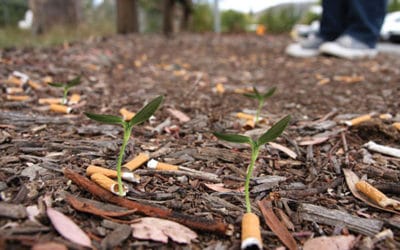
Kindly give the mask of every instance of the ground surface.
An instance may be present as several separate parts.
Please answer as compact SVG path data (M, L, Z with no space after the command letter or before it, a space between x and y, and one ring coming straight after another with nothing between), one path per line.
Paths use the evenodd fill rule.
M150 152L157 160L216 174L227 191L204 185L212 182L203 178L188 175L147 172L141 168L141 184L130 184L129 198L141 203L169 208L196 218L219 219L234 226L234 234L229 236L195 230L200 237L188 247L171 241L167 244L131 238L114 239L124 249L129 246L134 248L237 249L240 243L240 219L244 208L244 194L235 190L243 186L246 168L249 162L249 147L221 142L212 135L213 131L259 135L280 118L288 114L292 115L291 124L276 142L298 154L296 159L270 145L262 148L251 185L254 211L262 218L256 202L269 197L270 193L282 198L273 202L274 210L286 224L300 246L311 237L352 234L356 236L355 244L359 247L371 238L373 247L380 249L400 249L400 218L398 214L377 209L354 197L346 183L343 169L351 169L358 177L366 179L392 198L399 198L400 159L367 150L362 146L369 141L399 148L400 132L390 125L400 119L400 57L386 53L370 60L350 61L334 58L294 59L284 55L284 48L291 41L285 36L272 36L262 37L238 35L216 37L209 35L184 35L167 41L158 36L116 37L39 50L27 49L13 49L0 51L0 132L0 183L1 193L0 246L7 249L26 248L41 242L54 241L72 248L78 247L59 235L44 213L44 202L73 219L90 237L94 246L99 247L103 238L118 226L101 217L77 211L64 200L66 194L101 201L69 180L61 173L63 168L71 169L84 176L86 167L91 163L114 169L122 138L122 129L117 126L105 125L89 120L83 115L84 111L118 115L122 106L134 112L157 95L165 95L165 101L151 122L134 128L125 156L125 162L141 152ZM23 103L6 100L7 80L14 71L24 72L35 82L43 84L43 78L49 76L55 81L62 81L82 73L82 84L70 91L83 95L71 114L65 115L49 111L47 106L38 104L38 98L61 96L61 90L46 86L37 91L28 85L23 90L31 98ZM242 128L243 122L234 115L238 112L254 113L256 102L234 92L236 88L244 88L254 86L263 91L276 85L277 93L266 102L262 115L267 121L255 129ZM310 217L303 204L313 204L321 208L339 210L346 213L345 219L320 221L323 211ZM389 113L393 117L387 120L377 118L355 127L346 127L342 121L373 112L377 114ZM367 234L355 228L346 218L351 215L376 222L381 226ZM23 209L37 205L41 213L35 223L23 216L10 215L15 208L4 205L11 204ZM263 241L266 249L284 245L261 219ZM378 241L373 235L385 229L393 230L394 236ZM190 121L180 121L171 111L177 109L190 117ZM214 87L219 83L224 85L225 93L218 93ZM126 220L143 217L139 212L125 219ZM280 181L273 180L271 176L281 176Z

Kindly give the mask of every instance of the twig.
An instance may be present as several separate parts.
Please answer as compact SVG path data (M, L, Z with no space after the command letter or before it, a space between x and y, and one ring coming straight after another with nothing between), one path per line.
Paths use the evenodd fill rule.
M64 175L78 185L100 199L131 209L136 209L138 213L144 214L144 215L157 217L175 221L191 228L203 231L214 232L222 234L229 235L232 233L232 226L224 223L218 220L209 220L188 215L172 211L170 209L147 205L142 204L116 196L109 192L99 187L88 179L73 171L65 168L64 171Z

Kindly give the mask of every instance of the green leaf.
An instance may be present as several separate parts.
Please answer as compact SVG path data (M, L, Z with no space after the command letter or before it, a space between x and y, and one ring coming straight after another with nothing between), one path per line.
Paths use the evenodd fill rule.
M77 77L67 82L66 87L69 88L79 85L81 82L81 76L77 76Z
M265 133L260 137L259 137L257 141L257 145L260 146L268 142L272 141L282 134L282 133L287 126L291 118L290 115L288 115L276 123Z
M219 139L224 140L229 142L238 143L247 143L251 144L252 142L251 138L250 138L246 136L234 134L225 134L214 132L213 134Z
M254 85L253 87L253 91L254 93L257 97L258 99L260 96L260 94L258 90Z
M49 83L48 84L48 85L59 88L63 87L65 85L63 83L53 82Z
M276 90L276 87L272 87L272 88L267 91L267 92L262 95L262 96L264 99L269 97L273 95Z
M124 121L121 117L110 115L106 115L96 114L85 112L85 115L89 118L93 120L98 121L103 123L114 124L123 124L124 122Z
M258 99L258 96L256 94L252 93L244 93L243 95L250 98L254 99Z
M139 111L137 113L129 122L129 126L133 126L141 123L149 119L154 113L156 111L163 100L163 96L158 96L150 102L144 107Z

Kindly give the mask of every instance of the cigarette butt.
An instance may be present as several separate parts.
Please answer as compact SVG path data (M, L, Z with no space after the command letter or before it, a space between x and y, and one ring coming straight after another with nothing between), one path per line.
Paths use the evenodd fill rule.
M98 185L111 192L114 194L119 195L118 183L115 181L104 175L100 173L95 173L90 176L92 181L93 181L98 184ZM120 196L126 196L128 189L126 185L122 184L122 195Z
M99 173L104 175L110 178L117 178L117 171L101 167L93 165L88 165L90 166L86 169L86 173L88 176L92 176L94 174ZM121 174L121 178L127 181L133 182L136 183L140 183L140 176L130 172L122 172Z
M62 99L60 98L41 98L38 100L39 104L60 104L62 101Z
M65 113L69 113L73 110L72 109L71 107L64 106L66 105L55 104L51 104L50 106L50 110L55 111L53 112Z
M237 118L241 119L250 120L254 120L255 118L255 116L253 115L247 114L242 112L238 112L236 115Z
M162 163L157 161L153 159L152 159L147 163L147 167L151 169L161 170L165 170L174 171L179 170L179 168L178 166L165 163Z
M47 76L42 79L44 83L48 84L49 83L53 82L53 78L51 76Z
M6 82L9 83L14 84L20 86L24 85L23 84L23 81L20 79L14 76L10 76L7 80Z
M368 114L369 115L363 115L355 118L349 121L345 121L344 123L349 126L355 126L363 122L370 120L372 117L372 116Z
M393 118L393 116L391 114L387 113L385 114L380 114L379 117L380 119L385 120L389 120Z
M25 101L29 99L31 97L24 95L19 95L21 96L13 95L8 95L6 96L7 100L16 101Z
M224 85L221 83L217 83L215 87L216 92L219 94L223 94L225 91Z
M247 120L243 127L245 129L251 129L255 127L255 120Z
M400 122L396 122L391 125L396 128L396 129L400 131Z
M364 181L360 181L355 184L355 185L357 189L368 197L380 206L385 208L391 206L396 210L400 210L400 202L396 200L389 198L384 194L374 187L368 183Z
M252 87L248 87L246 88L238 88L234 89L234 93L241 94L248 93L252 93L253 91Z
M241 245L241 249L262 249L262 243L260 227L260 223L259 219L257 215L253 213L246 213L243 215L242 222L242 233L241 237L242 241Z
M138 155L130 161L126 163L123 167L129 169L131 171L133 171L142 165L147 161L149 160L149 154L147 153L141 153Z
M126 121L130 121L135 115L136 113L129 111L125 108L121 108L120 111L121 115L122 115L124 120Z
M24 89L20 87L10 87L6 89L6 93L8 94L12 94L23 93L24 91Z
M72 95L69 100L69 104L71 104L71 105L79 103L79 102L81 98L82 97L78 94L72 94Z
M32 88L36 90L40 89L42 86L42 85L37 82L36 82L29 80L28 83L28 85Z

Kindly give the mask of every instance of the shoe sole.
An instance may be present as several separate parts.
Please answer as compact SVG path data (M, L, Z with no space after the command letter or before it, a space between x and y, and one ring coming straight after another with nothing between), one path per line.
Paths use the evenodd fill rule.
M341 46L334 42L329 42L322 44L319 49L319 52L323 54L335 56L341 58L350 59L350 60L354 59L371 58L375 57L378 54L377 50L373 49L353 49L345 48Z

